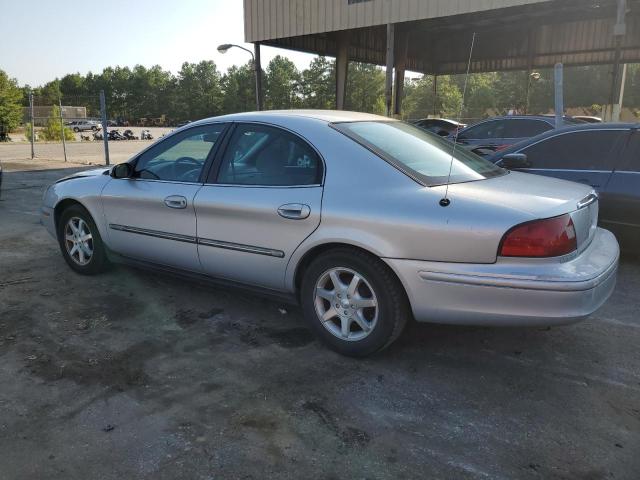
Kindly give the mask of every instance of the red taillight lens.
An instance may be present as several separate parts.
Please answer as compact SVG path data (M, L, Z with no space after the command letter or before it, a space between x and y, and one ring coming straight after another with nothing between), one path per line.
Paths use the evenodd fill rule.
M516 226L506 233L502 240L499 252L500 256L513 257L553 257L567 254L577 249L577 243L575 229L569 213L561 216L547 219L533 221Z

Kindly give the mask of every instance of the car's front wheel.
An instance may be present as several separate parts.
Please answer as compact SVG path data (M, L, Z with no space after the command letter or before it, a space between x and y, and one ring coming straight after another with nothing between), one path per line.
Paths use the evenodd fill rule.
M73 130L75 133L79 133L80 131L81 130L77 127L74 127Z
M80 205L72 205L63 211L58 224L58 238L62 254L69 266L75 271L81 274L92 275L104 271L108 265L108 261L104 245L94 221L88 211Z
M385 348L398 338L404 327L410 314L410 310L404 289L388 266L375 257L356 249L345 248L330 251L315 259L305 271L301 288L301 301L305 315L318 335L326 344L339 353L350 356L363 357Z

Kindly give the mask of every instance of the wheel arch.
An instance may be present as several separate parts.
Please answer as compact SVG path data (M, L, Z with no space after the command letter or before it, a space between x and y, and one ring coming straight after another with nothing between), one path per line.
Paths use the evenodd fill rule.
M64 211L71 206L78 205L85 209L93 217L86 205L74 198L64 198L57 203L54 208L54 222L55 228L57 233L59 225L59 221Z
M397 280L402 287L408 300L408 293L405 284L399 276L395 269L390 266L380 255L369 249L355 244L342 241L332 241L330 242L322 243L315 245L307 250L301 257L297 263L293 275L293 285L295 297L299 300L302 281L304 273L313 260L325 253L332 250L343 248L355 250L362 252L381 261L388 269Z

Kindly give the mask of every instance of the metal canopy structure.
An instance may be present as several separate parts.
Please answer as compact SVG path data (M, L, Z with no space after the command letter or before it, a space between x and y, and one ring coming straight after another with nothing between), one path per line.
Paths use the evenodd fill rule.
M284 48L337 58L337 107L343 107L348 61L357 61L387 66L388 72L395 69L395 113L400 113L400 100L405 70L435 75L462 73L466 71L472 35L477 34L471 72L481 72L549 68L560 62L567 66L610 64L617 66L623 63L640 62L640 0L459 0L455 2L447 0L245 0L245 37L248 42ZM386 105L391 106L391 82L389 76Z

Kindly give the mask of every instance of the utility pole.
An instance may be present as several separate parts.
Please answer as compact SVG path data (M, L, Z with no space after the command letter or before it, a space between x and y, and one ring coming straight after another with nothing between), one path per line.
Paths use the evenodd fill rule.
M563 85L563 63L557 63L554 68L555 92L555 128L558 129L563 126L564 108Z
M103 139L104 148L105 154L105 164L110 165L109 153L108 138L108 127L107 116L105 95L104 90L100 90L100 103L102 123Z
M59 98L59 107L60 113L59 111L61 130L61 135L63 147L64 157L65 164L67 161L66 141L65 136L65 127L63 119L63 115L61 98Z
M33 103L34 101L33 97L33 93L29 93L29 100L30 116L31 146L31 159L33 160L35 156L34 145L34 139L35 141L34 134L34 107Z

